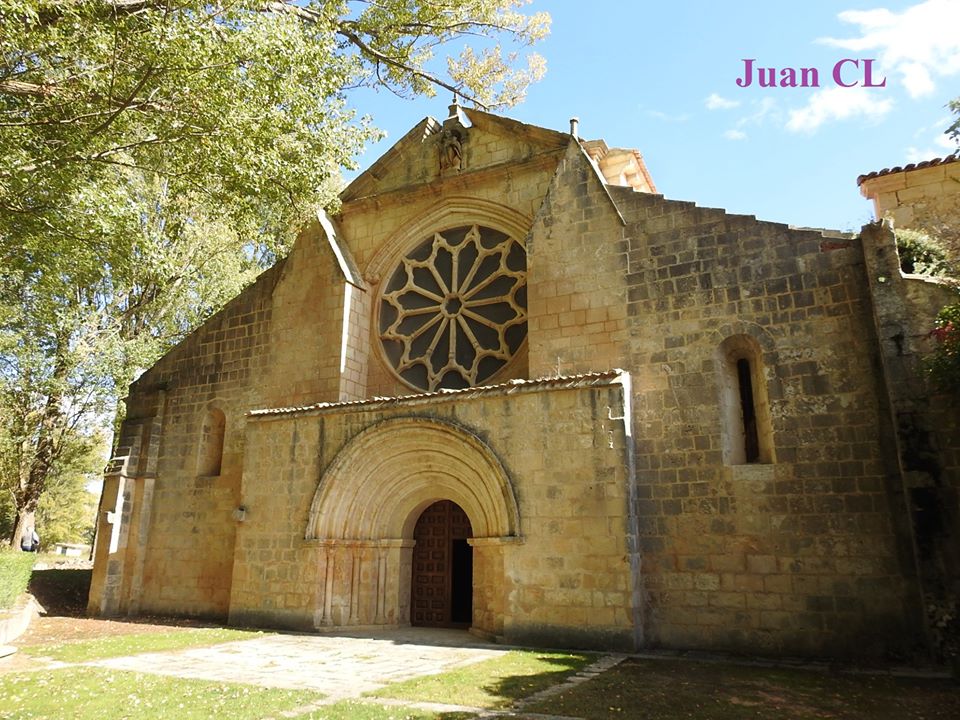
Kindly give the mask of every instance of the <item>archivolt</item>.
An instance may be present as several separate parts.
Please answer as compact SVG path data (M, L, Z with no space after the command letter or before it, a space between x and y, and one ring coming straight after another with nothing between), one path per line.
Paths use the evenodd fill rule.
M361 432L340 451L323 475L313 501L306 530L306 539L335 540L369 540L411 538L419 512L437 500L448 499L460 505L469 517L475 538L519 536L519 512L514 492L503 468L488 446L475 436L452 424L423 418L400 418L382 422Z
M439 202L391 235L381 246L371 259L364 274L369 281L375 284L380 279L385 279L396 266L403 255L432 233L463 225L478 224L488 226L505 233L523 245L532 222L529 217L509 207L484 199L465 196L453 196Z

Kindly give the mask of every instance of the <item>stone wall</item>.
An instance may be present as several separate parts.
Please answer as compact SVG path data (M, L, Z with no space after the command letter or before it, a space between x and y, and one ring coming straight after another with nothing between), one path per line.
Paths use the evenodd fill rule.
M225 617L229 603L235 525L231 515L239 503L240 478L242 473L244 415L251 402L259 402L263 387L261 379L269 366L273 325L271 296L285 268L283 262L269 271L131 386L127 423L142 413L156 414L162 421L160 434L150 440L158 445L149 527L141 545L142 589L122 611ZM221 411L225 420L220 467L216 474L201 474L200 460L204 424L211 412ZM163 387L163 403L150 406L148 399Z
M557 148L565 143L563 135L530 127L506 137L495 119L485 125L482 119L466 144L464 173L441 176L437 161L437 137L416 138L399 175L394 167L373 184L378 198L348 197L334 226L314 221L303 230L292 252L174 349L131 386L124 433L138 435L143 422L157 425L142 441L153 444L154 464L147 476L126 466L114 484L100 523L108 532L112 526L104 514L111 508L119 528L123 517L143 525L129 539L126 525L108 552L106 542L97 551L103 558L95 573L90 608L105 614L147 612L226 617L229 607L236 524L233 513L240 505L240 479L243 471L245 415L250 409L356 400L375 395L402 395L414 392L387 369L376 333L375 295L380 278L393 269L390 262L436 229L458 223L485 221L523 240L557 161ZM200 459L208 416L219 411L225 419L220 469L215 475L204 472ZM527 376L526 347L498 379ZM454 204L437 198L440 181L446 193L462 193ZM432 182L412 191L406 184L412 176ZM344 271L359 267L371 284Z
M886 378L885 390L895 431L890 439L900 470L904 496L908 498L909 515L904 519L911 527L924 606L930 615L951 611L960 604L960 417L955 398L928 386L923 376L923 356L934 348L930 333L938 310L959 300L956 288L936 279L902 275L891 231L879 222L863 230L880 350ZM949 157L865 175L858 179L862 194L873 201L876 217L901 227L925 232L940 240L951 261L960 263L960 168L955 155ZM930 644L936 654L944 651L936 630L929 632Z
M641 527L653 642L671 646L719 647L754 652L846 655L903 652L919 621L906 531L897 521L906 510L882 441L890 426L876 393L882 382L860 244L856 238L832 237L648 195L635 195L619 203L627 222L631 368L635 381L635 418ZM771 445L757 463L737 464L725 459L724 432L740 421L739 409L723 408L724 357L718 351L734 337L754 348L754 386L766 405L758 409L761 449L766 435Z
M613 204L608 190L578 144L571 142L548 189L531 230L528 253L529 325L528 339L530 374L534 377L595 371L622 366L627 354L625 251L622 220Z
M884 447L893 432L883 399L876 395L883 382L861 248L857 238L801 230L619 188L602 187L585 161L569 153L558 171L531 235L531 372L586 372L615 362L631 370L643 581L648 599L645 622L647 643L671 647L701 647L771 653L842 654L906 652L921 624L906 508L894 457ZM740 404L727 393L729 353L751 347L762 456L758 463L731 460L732 424L740 423ZM615 319L606 338L576 330L588 312Z
M936 392L926 381L923 370L923 356L933 348L930 329L940 308L958 300L956 289L941 280L902 275L893 236L888 224L879 222L864 228L862 235L873 302L880 354L886 379L884 390L895 431L890 440L891 450L895 453L903 494L908 500L909 513L904 518L911 528L916 556L916 565L925 608L943 610L956 605L960 596L960 465L957 460L960 449L960 413L954 397ZM943 651L935 638L931 638L937 651Z
M277 264L131 385L119 454L124 457L124 444L134 447L135 453L119 464L108 487L113 493L103 512L112 511L118 527L127 522L112 543L108 562L106 543L98 543L97 553L105 558L96 564L91 595L102 597L91 605L106 614L143 612L225 617L229 605L235 530L234 511L239 506L244 442L245 412L270 400L339 399L339 378L331 375L339 359L339 333L310 342L310 329L299 327L307 304L315 314L326 317L325 327L340 327L343 289L330 291L336 266L332 257L320 259L323 248L316 237L307 234L290 258ZM214 470L207 469L203 458L210 415L219 413L224 422ZM136 519L138 529L132 536L126 526ZM153 458L148 467L143 463L147 446ZM329 302L317 301L316 294L333 296ZM113 523L101 519L101 528L108 530Z
M229 604L236 524L233 516L240 503L240 479L243 467L245 414L254 407L355 399L365 395L369 300L365 289L345 281L323 228L316 222L304 230L290 256L260 276L258 280L167 355L130 387L124 433L135 432L148 419L158 426L143 440L154 444L155 463L149 474L150 493L136 488L147 481L133 470L114 488L127 499L116 500L118 511L145 524L127 550L127 534L119 535L121 559L114 548L111 573L97 567L92 595L102 595L104 588L117 586L108 603L99 602L98 612L147 612L226 617ZM225 422L218 470L208 473L201 460L209 413L222 413Z

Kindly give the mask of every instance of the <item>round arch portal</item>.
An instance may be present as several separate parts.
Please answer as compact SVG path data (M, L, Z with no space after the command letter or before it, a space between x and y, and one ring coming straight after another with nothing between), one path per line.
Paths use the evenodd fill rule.
M382 422L363 431L346 444L324 473L312 504L305 534L307 540L371 540L412 538L415 524L423 510L438 500L452 500L467 513L476 538L518 537L520 533L519 512L513 489L500 462L480 439L455 425L431 419L401 418Z
M411 585L417 521L429 507L446 500L460 507L469 521L470 537L463 540L470 545L472 575L470 586L471 631L493 637L502 632L504 612L502 590L505 547L520 539L520 518L515 494L506 472L489 447L476 436L451 423L433 419L411 417L388 420L369 427L349 441L323 473L308 518L304 539L317 550L317 583L315 626L374 625L408 625L411 620Z

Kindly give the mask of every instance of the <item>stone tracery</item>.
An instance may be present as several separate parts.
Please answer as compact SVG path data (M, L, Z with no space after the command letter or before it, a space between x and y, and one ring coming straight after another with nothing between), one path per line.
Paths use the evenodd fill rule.
M407 383L423 390L470 387L488 380L510 360L526 336L526 255L522 246L506 234L485 226L474 225L458 227L435 233L402 258L384 289L380 310L380 332L384 350L392 366Z

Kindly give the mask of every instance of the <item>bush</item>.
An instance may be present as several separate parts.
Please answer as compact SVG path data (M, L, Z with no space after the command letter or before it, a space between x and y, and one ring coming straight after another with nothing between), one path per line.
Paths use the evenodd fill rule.
M26 590L30 579L35 558L34 554L8 548L0 548L0 610L5 610L11 608Z
M907 229L896 229L895 234L901 269L904 273L943 277L953 277L955 273L947 258L945 251L937 241L924 233Z
M934 350L926 359L925 366L934 385L940 391L960 396L960 302L943 308L938 314L934 329L930 333L935 342Z

